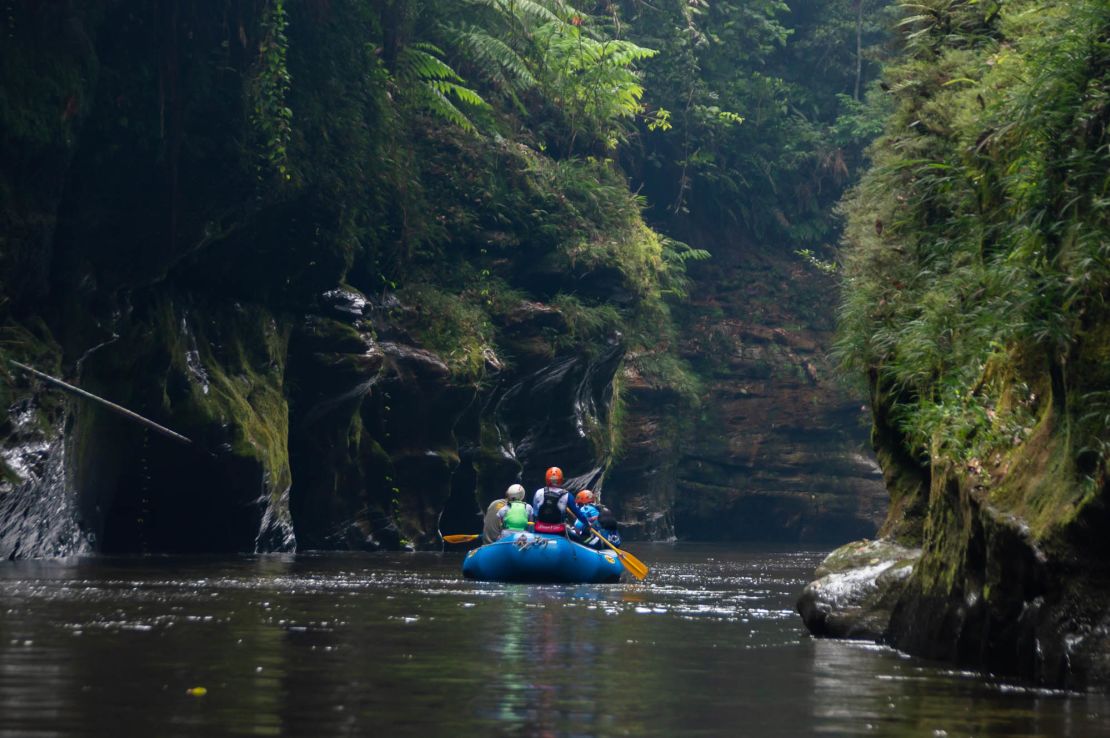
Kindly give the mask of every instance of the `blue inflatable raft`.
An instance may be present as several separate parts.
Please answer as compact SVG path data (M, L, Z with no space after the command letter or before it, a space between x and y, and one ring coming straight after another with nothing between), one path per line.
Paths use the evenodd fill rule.
M563 536L526 533L515 533L469 552L463 563L462 572L468 578L486 581L543 583L607 583L619 581L624 568L612 551L598 551L571 541Z

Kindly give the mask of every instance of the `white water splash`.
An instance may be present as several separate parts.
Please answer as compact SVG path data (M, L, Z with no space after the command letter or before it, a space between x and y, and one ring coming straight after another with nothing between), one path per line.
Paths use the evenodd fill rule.
M263 480L261 496L255 502L264 509L255 543L255 553L291 552L296 550L296 539L289 509L290 488L286 487L279 495L271 494L267 480Z
M80 529L74 495L67 485L65 442L59 433L52 441L37 440L3 449L4 462L22 478L21 483L0 485L0 557L7 559L59 557L88 553L92 548L89 539Z
M187 343L188 348L185 355L186 366L192 379L200 386L204 395L209 394L210 388L209 378L201 360L198 346L194 335L189 326L186 318L182 316L181 323L182 333Z

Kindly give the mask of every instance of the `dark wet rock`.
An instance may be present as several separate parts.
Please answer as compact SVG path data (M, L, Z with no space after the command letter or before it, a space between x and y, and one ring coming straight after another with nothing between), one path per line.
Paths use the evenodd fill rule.
M674 506L680 442L686 426L682 423L683 400L673 389L657 387L648 382L631 366L625 364L620 379L625 418L622 430L620 453L605 481L603 492L604 503L617 515L623 537L634 540L668 540L674 537Z
M455 424L474 400L476 388L456 379L440 356L412 345L376 341L367 330L344 322L310 316L294 334L290 347L293 412L289 445L295 479L291 502L298 537L303 548L401 548L414 544L434 543L439 515L451 493L453 472L459 463Z
M345 316L356 316L361 317L368 314L371 309L368 299L356 290L352 288L335 288L325 291L321 296L321 300L324 305L334 311Z
M1110 523L1106 505L1095 494L1078 503L1068 492L1068 479L1053 479L1060 441L1047 423L1014 454L1014 466L999 456L990 475L974 466L956 468L941 463L931 465L925 490L920 489L921 474L913 469L895 470L887 476L906 483L896 491L901 503L892 507L886 527L901 540L922 540L920 556L905 574L889 562L899 556L855 544L838 549L816 573L821 578L807 587L797 607L811 631L820 635L875 638L907 652L1050 686L1082 689L1110 684L1110 546L1104 533ZM998 493L1001 488L1016 496L1026 484L1038 494L1040 517L1031 519L1004 507L1015 499ZM884 455L888 462L909 456L888 450ZM897 447L898 436L893 433L881 442Z
M813 635L879 641L888 630L892 612L920 555L920 550L908 549L890 541L854 541L837 549L824 560L815 573L818 578L806 586L796 606L806 626Z
M617 343L597 353L580 351L553 358L544 331L564 320L557 311L537 303L526 303L511 313L505 327L517 345L538 347L533 354L517 354L513 371L501 370L484 389L457 377L438 354L408 343L375 340L364 325L310 316L293 334L290 345L290 380L292 411L290 450L295 480L290 504L302 548L393 548L435 545L439 531L458 533L476 529L481 509L517 480L538 486L546 467L558 463L570 473L585 472L580 484L599 480L608 441L601 433L607 424L612 378L624 350Z
M566 329L566 320L563 314L556 307L535 301L522 300L502 317L501 323L511 335L528 335L540 333L544 329L549 329L561 331Z
M1082 688L1110 683L1110 568L1107 564L1105 540L1091 539L1093 531L1107 522L1098 502L1089 506L1048 537L1039 537L1024 518L999 508L972 481L955 472L934 470L926 543L922 559L893 610L887 638L892 645L915 654L1021 678L1043 685Z
M287 499L291 481L287 449L288 405L283 391L288 328L263 307L182 300L165 294L145 298L115 325L120 338L85 357L78 380L81 386L165 425L193 440L192 446L182 446L90 403L76 403L69 444L72 455L69 481L77 497L82 527L96 541L97 549L110 552L246 552L290 549L295 545Z
M807 271L804 266L748 248L738 257L708 260L694 271L696 282L691 305L683 310L685 328L680 349L702 379L702 405L683 433L681 459L675 473L674 533L682 540L768 540L835 543L874 535L885 515L888 501L881 474L867 443L865 404L840 385L826 352L832 341L832 320L826 303L831 288L826 277Z

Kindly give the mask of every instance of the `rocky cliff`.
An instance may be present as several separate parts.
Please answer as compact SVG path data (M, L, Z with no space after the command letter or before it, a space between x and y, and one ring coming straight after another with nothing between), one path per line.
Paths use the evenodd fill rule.
M476 136L438 122L406 101L390 68L389 21L368 3L226 3L214 14L207 3L178 1L150 6L14 3L0 65L7 104L0 109L2 174L0 353L63 377L186 435L194 444L182 446L83 401L69 401L3 362L0 400L9 411L0 431L0 555L15 557L81 552L182 552L433 546L441 533L478 530L478 513L513 480L537 485L545 467L556 463L571 473L572 487L599 486L633 538L743 538L777 525L793 540L863 531L874 517L866 461L854 461L856 404L826 384L821 348L828 326L792 328L790 311L764 319L749 308L779 296L712 287L718 279L762 279L740 271L704 272L691 312L677 315L683 248L647 227L622 175L609 160L552 157L550 143L503 108L497 136Z
M684 538L838 542L874 533L886 512L887 499L881 476L866 441L867 405L841 383L827 355L835 323L826 302L835 289L831 279L797 259L777 257L749 248L703 266L695 273L699 285L685 314L681 354L692 363L703 382L703 402L687 436L677 474L676 530Z
M1030 1L996 9L936 5L938 24L909 18L904 59L887 71L892 111L885 134L871 149L875 164L846 205L849 218L842 345L848 358L868 377L872 392L873 441L892 500L882 534L890 547L851 546L834 553L823 577L808 587L798 607L814 633L878 638L908 651L1055 686L1104 687L1110 680L1110 587L1106 558L1110 500L1107 348L1109 343L1106 174L1108 162L1107 46L1110 12L1104 2L1077 2L1066 8Z

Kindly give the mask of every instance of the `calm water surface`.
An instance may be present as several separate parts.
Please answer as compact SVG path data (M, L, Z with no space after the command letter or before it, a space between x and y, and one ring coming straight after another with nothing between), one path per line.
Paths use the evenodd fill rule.
M361 555L307 554L226 559L106 559L0 563L0 736L279 736L788 736L833 735L938 736L1110 736L1110 699L1097 695L1032 690L908 658L876 646L810 639L791 607L823 553L686 546L630 547L654 572L643 584L553 587L472 583L460 578L461 554ZM202 697L187 693L196 686L208 690Z

